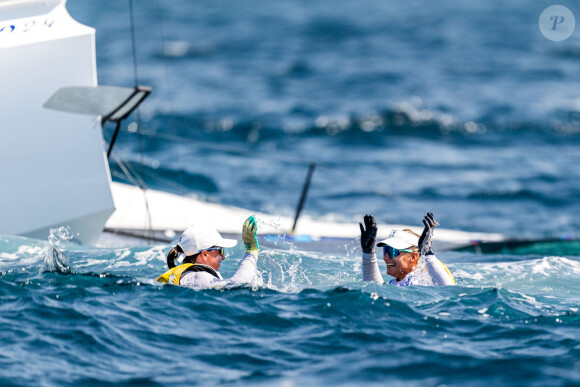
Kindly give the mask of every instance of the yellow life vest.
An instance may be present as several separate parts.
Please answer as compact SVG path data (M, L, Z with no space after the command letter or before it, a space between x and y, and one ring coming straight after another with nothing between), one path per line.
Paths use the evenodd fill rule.
M450 271L443 262L440 261L443 267L446 271L451 279L452 279L453 283L453 284L457 284L456 283L452 274Z
M170 279L172 284L179 285L181 277L185 272L190 271L204 271L209 273L215 277L220 278L217 272L212 268L206 265L193 263L187 263L175 267L169 270L162 275L157 278L156 280L165 284L169 283Z
M168 282L173 274L172 284L179 285L180 279L184 271L195 264L190 263L186 263L175 267L169 270L162 275L157 278L156 280L165 284L170 283Z

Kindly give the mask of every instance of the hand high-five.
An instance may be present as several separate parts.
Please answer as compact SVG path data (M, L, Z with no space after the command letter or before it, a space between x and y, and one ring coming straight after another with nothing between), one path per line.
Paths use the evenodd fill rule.
M376 221L372 215L364 215L364 226L360 222L359 224L361 232L361 246L364 253L372 253L375 251L374 247L376 239L377 229Z
M431 241L433 234L434 228L439 224L435 220L433 214L429 212L423 219L423 223L425 227L422 234L419 239L419 249L422 256L425 255L433 254L431 247Z

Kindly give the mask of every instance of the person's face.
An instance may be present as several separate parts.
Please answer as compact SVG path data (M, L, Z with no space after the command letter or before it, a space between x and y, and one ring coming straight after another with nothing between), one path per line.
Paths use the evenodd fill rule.
M416 268L419 255L415 252L400 252L400 254L391 259L388 254L385 254L383 258L387 266L387 275L394 277L398 280L402 280L402 279Z
M207 265L211 267L218 272L222 261L226 258L219 252L222 250L207 250L201 252L196 261L196 263L199 263Z

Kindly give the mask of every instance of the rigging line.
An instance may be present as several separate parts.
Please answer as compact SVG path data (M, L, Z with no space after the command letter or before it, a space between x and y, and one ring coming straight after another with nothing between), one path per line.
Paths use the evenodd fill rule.
M134 171L130 164L125 164L125 162L118 157L117 158L116 152L112 154L114 160L117 164L129 182L134 185L138 187L145 185L145 184L141 176Z
M146 232L145 236L147 237L147 231L150 230L152 231L152 226L150 210L147 196L146 195L146 188L146 184L141 175L140 175L134 170L130 164L125 164L115 153L112 155L114 160L118 165L121 170L132 184L140 188L144 196L145 207L148 221Z
M288 157L270 153L264 155L259 152L248 151L247 149L234 146L220 144L213 142L207 142L180 136L145 130L140 133L151 138L157 138L176 143L190 142L197 145L205 147L209 149L218 150L234 154L250 156L270 160L274 159L286 163L304 166L308 166L313 162L297 158ZM369 187L369 181L362 180L352 173L343 171L337 166L318 161L317 160L316 165L319 170L328 172L336 176L337 175L352 184L356 184L362 187ZM393 192L388 192L380 190L372 191L383 196L391 196Z
M313 162L301 159L271 154L262 154L259 152L251 152L244 148L234 146L218 144L218 143L195 140L190 138L157 132L145 130L141 132L145 137L156 138L176 143L190 142L200 146L203 146L209 149L217 150L239 155L245 155L270 160L274 159L283 162L303 166L308 166ZM323 171L332 175L340 177L351 184L357 185L361 187L369 187L369 181L364 180L349 172L341 170L339 166L317 161L316 166L321 172ZM373 189L373 192L382 196L392 196L392 192L381 190ZM191 191L187 186L183 185L183 192ZM153 177L150 173L144 173L148 176Z
M141 172L139 173L129 164L125 164L121 159L114 154L113 155L114 160L119 166L129 181L134 185L140 188L143 194L144 199L147 218L147 230L152 230L152 223L150 209L147 194L146 196L147 185L143 177L145 176L143 154L141 151L140 158L140 166ZM142 136L139 136L140 140L142 139Z
M149 181L155 180L156 181L163 184L164 187L168 187L172 188L174 193L181 195L191 195L194 190L186 185L164 177L160 175L155 173L151 173L146 171L144 176L146 176ZM127 176L117 172L113 175L120 178L126 177ZM197 194L196 197L200 197Z
M139 137L140 160L139 165L140 163L141 176L144 176L145 172L144 163L144 153L143 136L141 132L141 125L140 114L138 110L137 112L138 120L137 129ZM147 189L145 181L143 179L143 185L142 190L145 203L147 217L148 223L148 230L152 230L152 225L151 214L150 210L149 203L146 193L146 189ZM147 232L145 235L147 236Z
M133 66L134 68L134 77L135 87L139 86L138 78L139 80L138 73L136 45L135 30L134 15L133 0L129 0L130 16L131 35L132 43Z
M170 179L165 178L157 174L147 173L146 171L146 174L150 179L155 180L161 183L165 186L167 187L171 187L177 192L179 192L184 195L192 193L192 189L188 187L184 184L181 184L177 182Z
M264 155L259 152L249 151L247 149L234 146L220 144L213 142L207 142L193 139L186 137L172 135L158 132L144 131L143 134L148 137L157 138L177 143L190 142L210 149L224 151L230 153L241 155L245 155L270 160L274 159L279 161L298 165L309 166L312 162L307 160L274 154L269 153ZM319 161L315 161L317 168L321 169L342 177L347 181L358 184L362 187L368 186L369 182L361 179L350 173L342 171L336 165L332 165ZM379 192L382 194L387 194L389 193Z
M136 37L135 28L134 13L133 0L129 0L129 8L131 32L132 53L133 59L133 66L135 87L139 87L139 82L137 58ZM137 119L137 131L139 135L140 162L142 175L144 172L144 156L143 137L141 133L141 119L139 106L136 111ZM139 185L143 193L145 203L148 222L148 229L151 230L152 228L151 215L148 200L146 193L146 186L144 181L142 181L143 185Z
M120 167L129 180L134 185L139 186L140 183L136 182L137 177L141 182L146 175L149 181L154 180L161 183L166 187L171 187L175 193L183 195L191 195L195 190L185 184L179 183L173 180L165 178L155 173L151 173L146 171L142 178L135 170L134 173L136 177L132 177L130 170L134 170L130 164L125 164L117 159L114 160L122 164ZM348 181L352 185L356 185L362 187L368 187L370 182L360 179L352 174L333 167L327 166L326 167L320 168L326 173L330 172L333 175L342 177L344 181ZM386 197L392 197L394 192L372 188L374 189L367 189L376 195ZM119 173L116 176L122 177ZM195 197L199 197L197 193ZM315 165L319 168L318 164Z

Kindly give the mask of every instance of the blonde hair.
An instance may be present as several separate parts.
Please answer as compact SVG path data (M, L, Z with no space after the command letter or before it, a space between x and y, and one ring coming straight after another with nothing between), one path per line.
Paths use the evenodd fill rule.
M409 233L417 237L417 238L421 238L419 237L421 236L411 230L409 229L403 229L402 231ZM419 250L418 246L413 245L411 248L411 250L418 252Z

